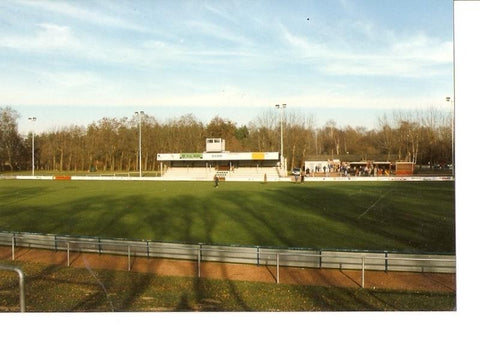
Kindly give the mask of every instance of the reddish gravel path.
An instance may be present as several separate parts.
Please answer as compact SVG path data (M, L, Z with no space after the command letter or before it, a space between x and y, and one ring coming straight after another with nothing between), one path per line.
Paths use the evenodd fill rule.
M365 271L365 288L426 291L456 292L456 274L397 272ZM361 287L361 270L320 269L280 267L279 283L343 287ZM266 266L205 262L201 262L201 277L206 278L250 281L276 283L276 265ZM160 275L196 277L198 270L196 261L186 261L151 258L136 257L131 259L131 272L154 273ZM117 270L128 270L128 258L124 256L107 255L80 253L70 253L70 266L76 268L108 269ZM67 265L67 254L63 251L53 251L22 248L15 248L15 260L48 264ZM11 260L11 247L0 247L0 260Z

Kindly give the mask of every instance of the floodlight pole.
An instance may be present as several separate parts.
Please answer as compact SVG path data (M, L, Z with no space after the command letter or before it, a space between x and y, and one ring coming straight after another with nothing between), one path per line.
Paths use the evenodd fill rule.
M281 109L280 126L280 134L281 132L280 139L280 155L281 167L282 175L285 176L285 167L284 160L283 141L283 127L284 109L286 108L286 104L282 104L281 107L279 103L274 106L278 109L282 108Z
M453 179L455 176L454 171L455 173L455 158L454 143L455 131L454 133L455 128L455 124L454 119L455 121L454 104L454 98L453 100L450 96L446 97L446 101L450 103L451 124L451 133L452 159L452 175Z
M35 174L35 165L34 150L35 146L34 142L35 134L34 126L32 126L32 176L36 175ZM36 121L36 117L29 117L28 119L34 123Z
M138 116L139 134L139 176L142 177L142 139L141 141L142 136L141 132L142 122L142 116L144 115L144 111L139 111L141 112L136 112L134 113Z

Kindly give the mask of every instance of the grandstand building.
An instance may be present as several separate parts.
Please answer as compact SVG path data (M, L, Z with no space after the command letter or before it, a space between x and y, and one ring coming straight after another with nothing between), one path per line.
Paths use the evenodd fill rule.
M225 151L225 140L218 138L206 138L206 150L201 153L157 153L157 159L160 163L162 176L171 180L212 180L215 175L222 180L257 180L266 179L271 181L276 180L281 176L279 152L233 152Z

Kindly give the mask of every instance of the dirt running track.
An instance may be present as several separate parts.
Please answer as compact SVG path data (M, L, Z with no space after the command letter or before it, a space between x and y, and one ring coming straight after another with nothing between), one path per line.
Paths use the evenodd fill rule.
M456 292L456 274L399 272L365 271L365 288L425 291ZM279 283L357 288L361 286L361 279L362 275L360 270L319 269L303 268L281 267L279 274ZM276 265L262 266L252 265L202 262L200 269L202 278L222 279L276 283ZM154 273L159 275L197 277L197 261L185 261L154 258L131 257L131 272ZM124 256L119 256L103 254L72 252L70 256L70 267L99 269L128 270L128 258ZM65 251L54 251L24 248L15 248L15 261L32 262L67 266L67 255ZM0 247L0 260L10 260L12 256L11 247Z

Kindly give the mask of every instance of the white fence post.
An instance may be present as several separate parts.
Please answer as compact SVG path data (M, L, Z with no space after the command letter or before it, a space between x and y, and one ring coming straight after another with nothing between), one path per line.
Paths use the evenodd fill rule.
M362 274L361 287L364 288L365 276L365 256L362 256Z
M201 250L202 246L200 244L198 251L198 256L197 271L197 275L199 279L201 276Z
M276 256L276 282L278 285L279 281L279 254L277 251Z
M15 236L12 236L12 261L16 260L15 259Z
M130 249L130 245L128 245L128 271L132 270L131 269L130 255L131 253Z

